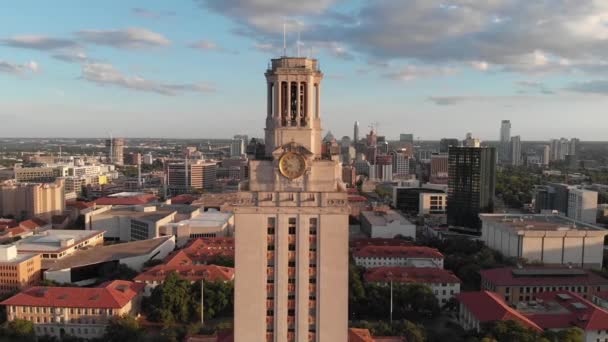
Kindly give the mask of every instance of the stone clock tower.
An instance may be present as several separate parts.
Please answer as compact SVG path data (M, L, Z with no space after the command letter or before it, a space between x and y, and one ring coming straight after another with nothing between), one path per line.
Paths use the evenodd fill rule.
M266 150L264 160L250 160L249 181L242 184L235 207L236 272L235 281L235 342L282 342L286 341L347 342L348 314L348 205L339 162L321 155L320 84L323 76L315 59L295 57L282 57L272 60L266 75L268 93L265 135Z

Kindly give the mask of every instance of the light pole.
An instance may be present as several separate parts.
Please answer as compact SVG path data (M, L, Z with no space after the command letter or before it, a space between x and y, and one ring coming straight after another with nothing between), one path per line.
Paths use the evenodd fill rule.
M393 319L393 275L391 271L390 270L387 274L387 278L389 279L390 283L390 323L392 323Z

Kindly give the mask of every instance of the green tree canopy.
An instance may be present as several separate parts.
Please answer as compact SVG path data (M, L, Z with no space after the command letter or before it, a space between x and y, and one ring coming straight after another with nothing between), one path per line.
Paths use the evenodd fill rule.
M134 341L136 342L143 341L143 332L137 320L133 316L127 315L122 315L124 316L113 317L109 320L104 337L104 340L108 342L117 342Z

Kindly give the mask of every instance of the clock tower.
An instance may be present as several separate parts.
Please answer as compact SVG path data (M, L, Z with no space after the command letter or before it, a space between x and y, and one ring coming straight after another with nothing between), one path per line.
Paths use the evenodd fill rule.
M272 60L265 74L268 92L265 137L265 159L249 161L249 181L242 183L235 207L236 274L235 279L235 342L282 342L287 341L346 342L348 326L348 217L349 211L346 192L341 179L341 166L339 162L321 154L320 84L323 77L316 59L297 57L283 57Z

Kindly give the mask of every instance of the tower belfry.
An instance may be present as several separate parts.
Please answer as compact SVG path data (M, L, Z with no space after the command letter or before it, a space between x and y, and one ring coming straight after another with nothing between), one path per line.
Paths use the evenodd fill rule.
M235 342L347 342L348 323L348 201L340 163L321 154L320 85L323 75L319 69L317 60L303 57L282 57L272 60L265 73L267 84L267 108L265 134L265 158L249 161L249 180L240 184L240 188L234 208L235 218Z

